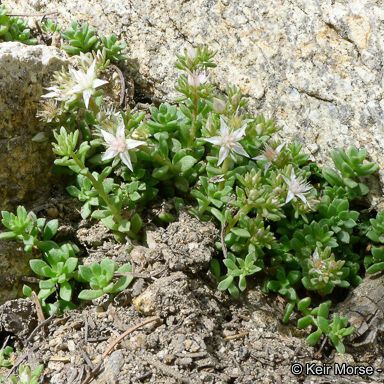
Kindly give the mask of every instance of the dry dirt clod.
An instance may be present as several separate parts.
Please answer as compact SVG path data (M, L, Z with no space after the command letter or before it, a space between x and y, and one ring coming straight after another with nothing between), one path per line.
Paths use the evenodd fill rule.
M161 278L147 288L142 294L135 298L132 301L137 311L145 315L151 315L156 314L164 318L175 313L179 313L180 306L182 306L182 302L180 302L180 298L184 296L185 297L184 304L191 296L188 287L187 276L180 272L177 272L163 278Z
M213 223L203 223L184 212L180 214L178 221L170 224L166 229L160 228L158 230L147 233L147 242L150 249L157 250L161 250L162 257L170 270L189 272L194 274L208 269L209 263L213 255L215 241L218 237L218 232Z
M33 330L37 324L37 317L35 307L32 301L25 299L17 299L15 300L11 300L0 306L0 331L15 335L22 340L26 338Z

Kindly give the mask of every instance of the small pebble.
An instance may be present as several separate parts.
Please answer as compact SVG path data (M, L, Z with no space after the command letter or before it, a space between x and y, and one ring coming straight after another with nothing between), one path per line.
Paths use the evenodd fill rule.
M72 352L76 351L77 348L75 342L73 340L69 340L67 343L67 347L70 352Z
M175 356L172 354L168 354L164 356L163 361L166 364L172 364L175 359Z
M55 219L59 217L59 212L57 208L53 206L54 207L49 207L47 210L47 214L50 218Z
M186 367L190 366L193 362L192 358L186 357L185 358L181 358L177 359L177 365L184 367Z

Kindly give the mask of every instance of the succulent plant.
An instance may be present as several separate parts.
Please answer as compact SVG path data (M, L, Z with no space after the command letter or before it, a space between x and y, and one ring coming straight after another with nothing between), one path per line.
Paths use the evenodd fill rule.
M3 5L0 5L0 41L18 41L25 44L29 45L33 45L37 44L37 39L31 36L31 32L28 27L27 22L19 18L20 17L9 16L7 8Z

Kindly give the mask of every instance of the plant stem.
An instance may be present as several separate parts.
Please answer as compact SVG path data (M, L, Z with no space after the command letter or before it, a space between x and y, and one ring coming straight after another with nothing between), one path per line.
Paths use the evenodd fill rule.
M85 165L76 154L72 151L71 156L75 162L83 172L84 175L91 181L93 186L108 207L112 214L116 223L119 225L121 224L123 220L119 210L116 206L111 200L105 191L102 183L93 176L91 172L87 169Z
M223 175L224 180L219 184L219 189L221 190L224 188L226 179L227 173L229 169L231 161L229 157L227 157L224 161L221 167L221 168Z
M196 137L197 125L198 107L199 97L198 92L196 87L193 87L192 96L193 109L192 112L191 131L190 141L190 145L191 147L194 143Z
M100 110L99 109L99 108L96 103L94 99L93 98L92 96L90 99L89 105L89 109L92 110L92 111L95 115L95 117Z
M228 223L228 224L225 231L225 235L227 235L230 231L237 223L240 219L242 215L247 215L252 208L252 206L250 205L246 205L241 208L240 209L234 217L232 221Z

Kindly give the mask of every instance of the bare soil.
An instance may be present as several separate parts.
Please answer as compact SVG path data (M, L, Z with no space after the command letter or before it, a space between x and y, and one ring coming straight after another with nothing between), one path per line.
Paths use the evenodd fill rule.
M213 223L202 223L183 212L177 220L166 228L152 226L146 232L146 245L118 244L101 224L91 225L82 221L76 228L68 222L61 229L62 238L74 236L86 255L81 262L87 264L108 257L120 264L130 261L134 268L135 279L128 289L113 298L104 297L87 304L81 303L78 308L60 317L49 318L44 324L38 325L34 303L25 299L11 300L0 307L0 337L12 343L17 350L15 364L26 362L33 366L42 362L45 366L43 382L52 384L119 383L242 383L383 383L383 375L376 374L370 377L350 376L294 376L291 372L291 363L321 363L374 364L376 369L384 369L382 340L383 308L382 295L371 292L382 292L383 278L367 280L340 305L340 311L349 315L359 331L348 343L346 355L335 354L326 340L321 349L308 347L305 340L306 333L297 329L294 324L283 327L281 320L285 302L280 297L263 294L258 286L248 290L238 302L216 289L216 284L209 272L209 262L215 254L214 242L220 237Z

